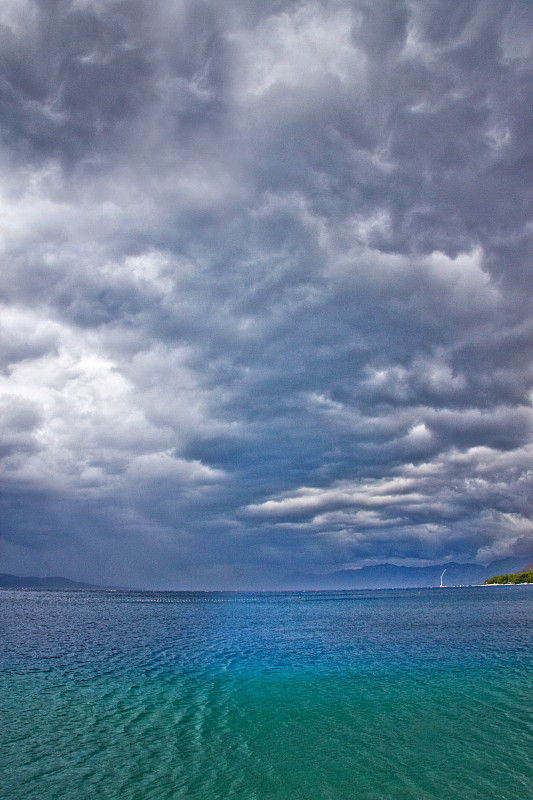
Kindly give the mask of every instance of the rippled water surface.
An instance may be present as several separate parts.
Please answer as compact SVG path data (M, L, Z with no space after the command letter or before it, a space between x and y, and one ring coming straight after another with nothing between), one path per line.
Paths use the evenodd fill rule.
M1 795L4 800L212 800L433 800L533 800L533 586L395 591L238 594L100 592L0 591Z

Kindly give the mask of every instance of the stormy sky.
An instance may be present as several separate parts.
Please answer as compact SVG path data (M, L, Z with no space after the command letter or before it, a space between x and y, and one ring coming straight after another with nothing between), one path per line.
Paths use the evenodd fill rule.
M298 574L321 574L385 561L412 566L532 554L533 281L532 277L533 5L525 0L271 0L2 0L0 11L1 473L2 530L0 571L163 588L272 588Z

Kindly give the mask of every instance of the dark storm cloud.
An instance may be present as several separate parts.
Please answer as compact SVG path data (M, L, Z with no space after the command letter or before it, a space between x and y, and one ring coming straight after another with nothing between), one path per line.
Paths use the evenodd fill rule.
M88 580L180 586L267 586L299 570L318 572L383 560L481 560L533 551L531 519L531 405L533 400L531 279L532 53L533 11L523 2L280 2L263 8L245 0L228 3L119 0L6 1L0 12L0 85L2 290L2 479L5 491L4 570L65 572Z

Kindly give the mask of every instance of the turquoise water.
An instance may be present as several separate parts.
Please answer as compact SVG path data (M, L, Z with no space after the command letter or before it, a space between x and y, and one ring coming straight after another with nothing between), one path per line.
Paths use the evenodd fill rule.
M522 800L533 799L533 587L485 587L465 589L244 594L163 593L141 593L0 591L2 649L0 657L2 800L196 800L316 800Z

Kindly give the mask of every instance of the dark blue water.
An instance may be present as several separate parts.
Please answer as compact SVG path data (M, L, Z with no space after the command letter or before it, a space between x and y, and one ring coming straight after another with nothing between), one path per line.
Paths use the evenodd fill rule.
M0 591L2 649L0 659L2 800L166 799L311 800L396 800L442 798L448 800L533 800L533 586L427 590L261 594L139 593Z

